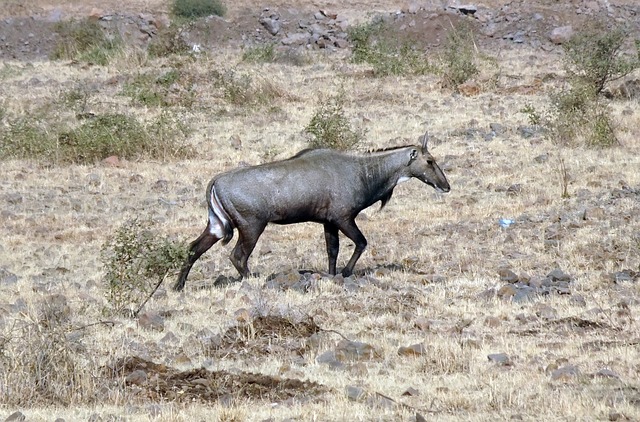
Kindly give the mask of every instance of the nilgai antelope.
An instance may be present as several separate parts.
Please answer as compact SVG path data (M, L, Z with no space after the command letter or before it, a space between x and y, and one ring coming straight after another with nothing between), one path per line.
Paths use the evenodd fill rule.
M415 177L440 192L449 192L450 186L444 174L427 148L427 137L425 133L421 146L405 146L363 154L351 154L325 149L307 149L288 159L256 166L240 168L219 174L212 179L207 187L208 223L206 229L190 246L189 255L182 268L173 290L183 290L190 270L199 257L220 240L225 244L231 241L235 228L238 232L238 239L229 259L243 278L249 276L248 260L258 240L268 223L287 224L311 221L323 224L328 258L328 272L335 276L340 231L355 243L355 250L341 274L349 276L368 243L355 222L356 216L364 209L380 201L382 209L390 199L396 185Z

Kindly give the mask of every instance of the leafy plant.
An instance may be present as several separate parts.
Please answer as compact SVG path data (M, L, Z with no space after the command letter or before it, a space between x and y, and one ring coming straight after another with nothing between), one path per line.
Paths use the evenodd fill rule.
M367 63L373 66L373 71L376 76L422 74L429 73L432 69L424 55L418 51L408 42L400 42L385 22L381 19L376 19L371 22L351 27L348 31L349 38L353 46L353 62L358 63Z
M55 31L58 35L58 41L51 56L52 59L71 59L104 66L108 63L111 57L121 49L122 41L118 36L108 37L98 23L89 19L81 20L63 21L56 24Z
M636 42L637 56L628 57L621 54L624 44L630 33L625 27L615 26L609 27L604 20L589 22L564 45L565 55L565 67L568 77L569 87L552 97L552 117L550 125L557 140L567 143L579 138L583 138L586 145L598 147L608 147L618 143L607 101L602 94L605 87L612 81L623 77L640 67L640 44Z
M480 72L475 61L475 43L472 28L465 20L456 27L452 26L452 28L448 31L441 56L444 68L442 70L444 85L456 89L460 85L466 82Z
M567 42L563 46L565 54L565 68L573 85L586 85L592 90L594 95L600 95L608 83L626 76L640 67L640 43L636 40L636 55L630 57L623 54L623 47L630 34L629 29L620 25L610 27L604 20L595 20L588 23Z
M531 125L539 125L542 121L542 117L541 115L532 104L528 103L519 111L522 113L526 114Z
M226 12L226 6L219 0L172 0L172 11L175 16L185 18L190 20L211 15L224 16Z
M102 250L102 259L106 270L104 278L107 289L107 299L115 314L126 310L132 315L137 314L148 299L167 276L182 265L187 256L187 248L185 244L159 235L150 221L141 221L136 219L124 223L105 243Z
M351 126L344 112L345 93L342 90L338 95L331 97L325 101L321 102L308 125L305 128L305 132L311 135L312 138L309 143L312 148L327 148L339 150L346 150L353 149L364 137L364 132L360 130L354 130Z

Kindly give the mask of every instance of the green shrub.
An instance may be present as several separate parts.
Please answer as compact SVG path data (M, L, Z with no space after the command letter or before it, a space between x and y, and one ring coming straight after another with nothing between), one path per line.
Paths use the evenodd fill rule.
M135 315L141 308L160 283L170 274L181 267L187 256L188 252L186 244L158 234L157 229L151 221L132 220L125 223L104 243L102 250L102 260L105 267L104 279L106 287L106 297L111 307L111 311L117 314L124 311L130 315Z
M636 56L623 55L623 47L630 34L629 29L618 25L610 26L602 19L589 22L574 35L563 47L565 54L565 68L572 85L586 85L592 89L595 95L600 95L607 84L612 81L624 77L640 67L640 44L636 40Z
M187 73L177 69L171 69L158 76L148 73L139 74L133 78L133 80L124 84L122 94L131 97L136 103L149 107L155 107L177 105L188 107L192 106L195 101L195 94L193 90L193 84L190 77Z
M57 152L56 143L54 137L46 130L47 124L31 116L25 116L9 122L9 126L4 129L0 128L0 157L4 159L11 158L40 158L47 157L57 161Z
M623 47L630 34L626 28L618 26L610 26L603 20L589 22L582 28L563 46L565 53L564 61L569 87L551 97L552 107L550 125L556 140L567 144L581 138L590 147L607 147L618 144L607 101L602 94L608 83L625 76L640 67L640 45L636 42L636 56L626 56L622 54Z
M360 130L353 130L344 112L345 95L343 91L336 96L332 97L325 101L320 103L319 107L306 127L304 131L312 136L309 145L313 148L327 148L339 150L346 150L353 149L364 137L364 132Z
M213 15L224 16L226 12L226 6L219 0L173 0L172 5L172 11L175 16L185 18L190 20Z
M457 87L466 82L480 72L476 64L475 45L473 31L469 24L463 21L457 27L453 27L448 31L441 55L443 66L442 72L444 86L457 89Z
M186 128L166 113L162 113L157 119L146 124L141 123L133 117L121 114L105 114L91 117L74 129L61 130L56 123L39 120L32 116L22 117L9 123L6 129L0 129L0 159L30 159L42 160L53 164L76 163L94 163L110 155L116 155L126 159L150 158L163 159L188 156L192 154L192 150L180 141L186 138Z
M122 45L122 40L118 36L108 37L98 23L92 20L86 19L78 21L63 21L56 24L55 31L58 35L58 40L51 56L52 59L71 59L104 66L109 62L110 58L120 50Z
M358 63L366 63L371 65L375 76L423 74L430 72L432 68L428 63L425 55L416 50L410 42L402 42L383 20L376 19L371 22L351 27L348 31L349 39L353 46L353 62Z

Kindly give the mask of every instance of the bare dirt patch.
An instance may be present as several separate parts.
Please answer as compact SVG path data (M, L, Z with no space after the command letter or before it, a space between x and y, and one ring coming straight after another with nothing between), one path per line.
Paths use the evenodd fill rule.
M132 389L135 396L153 401L168 400L189 403L198 402L210 403L224 400L229 403L248 399L270 402L282 402L290 400L297 402L320 399L328 389L317 383L244 372L232 373L228 371L211 371L203 368L186 371L179 371L173 368L147 361L138 357L125 357L110 365L108 370L114 378L119 380Z

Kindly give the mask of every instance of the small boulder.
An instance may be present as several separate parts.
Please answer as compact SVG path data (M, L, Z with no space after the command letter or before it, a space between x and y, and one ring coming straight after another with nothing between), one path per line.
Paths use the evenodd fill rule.
M574 30L572 26L568 24L568 26L557 27L552 30L549 35L549 40L553 43L558 45L563 44L569 41L574 34Z

